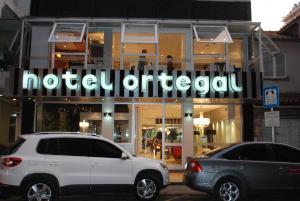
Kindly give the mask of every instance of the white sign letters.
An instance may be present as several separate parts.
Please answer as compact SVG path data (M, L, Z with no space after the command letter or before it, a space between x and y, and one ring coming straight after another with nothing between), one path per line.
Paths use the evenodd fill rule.
M242 86L238 86L237 82L237 78L235 74L229 74L225 76L217 76L213 77L207 76L198 76L193 80L189 77L185 75L178 76L177 78L174 78L173 75L168 75L164 71L158 75L156 79L153 75L141 75L141 84L138 77L134 75L127 75L119 82L122 82L125 89L129 91L133 91L140 88L143 93L147 92L149 86L149 82L158 81L160 85L164 91L173 91L174 86L176 90L184 92L190 89L195 90L199 94L203 95L207 94L211 90L218 92L227 92L229 89L232 92L242 92ZM87 74L81 78L78 74L73 74L69 71L68 71L61 75L61 77L54 74L49 74L43 77L39 77L39 76L26 70L25 70L23 74L23 89L38 89L41 87L41 83L46 89L51 90L56 89L60 87L63 79L65 80L65 84L68 90L78 90L82 86L87 90L97 90L100 88L107 91L112 91L115 83L113 81L109 81L107 73L106 71L101 71L100 76L92 75L94 74Z

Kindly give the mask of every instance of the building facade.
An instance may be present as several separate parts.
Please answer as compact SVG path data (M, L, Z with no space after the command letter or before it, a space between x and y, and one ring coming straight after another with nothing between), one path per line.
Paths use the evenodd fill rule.
M18 62L19 60L19 44L21 36L20 31L22 22L22 18L29 15L30 7L30 0L0 0L0 120L1 124L0 135L0 144L7 145L14 142L16 135L16 128L19 124L17 118L19 111L18 103L7 97L10 93L10 78L11 80L10 71L12 69L19 66Z
M276 109L280 111L280 127L276 128L275 133L275 140L278 142L289 144L300 148L300 135L299 137L300 121L300 90L298 86L300 86L299 74L300 34L300 5L296 4L289 14L284 19L285 24L279 31L265 32L265 33L274 43L276 52L271 60L274 58L274 64L265 65L266 75L268 75L264 80L264 85L268 86L273 85L277 85L280 90L280 107ZM271 128L265 128L261 125L257 124L257 135L263 134L261 135L262 140L269 141L271 138ZM255 113L257 114L255 122L263 122L263 114L261 108L256 108ZM261 130L258 128L261 127Z
M17 134L47 131L79 131L100 134L118 143L136 155L165 161L171 169L182 169L188 156L202 153L227 144L254 140L254 106L261 101L263 62L263 38L259 23L251 22L251 1L180 1L175 4L168 1L144 1L143 5L138 1L63 1L31 0L31 15L22 19L19 62L17 67L10 71L10 86L5 98L15 100L19 105L19 114L20 128L15 130Z

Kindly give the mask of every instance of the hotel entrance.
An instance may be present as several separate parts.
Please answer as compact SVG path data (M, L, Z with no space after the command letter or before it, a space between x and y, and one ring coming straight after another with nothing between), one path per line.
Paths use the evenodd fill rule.
M178 169L182 167L182 138L183 134L182 129L182 113L181 104L173 103L167 103L163 104L139 104L135 105L135 137L135 147L137 156L140 156L153 159L164 160L171 169Z

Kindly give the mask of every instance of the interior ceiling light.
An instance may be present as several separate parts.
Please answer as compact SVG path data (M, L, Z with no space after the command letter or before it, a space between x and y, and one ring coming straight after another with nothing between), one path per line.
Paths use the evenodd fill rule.
M207 127L210 123L210 119L208 118L204 118L203 116L203 112L200 112L200 114L199 118L195 118L194 117L193 122L196 127Z

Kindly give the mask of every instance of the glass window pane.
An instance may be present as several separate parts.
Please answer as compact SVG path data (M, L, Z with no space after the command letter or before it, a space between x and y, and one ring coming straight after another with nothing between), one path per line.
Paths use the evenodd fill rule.
M194 125L194 145L195 155L204 155L212 150L221 148L226 147L232 144L241 142L241 128L240 105L194 105L194 112L193 116L195 121L195 118L203 118L202 122L208 122L205 124Z
M234 42L230 44L229 45L229 56L228 54L229 59L229 63L230 69L228 69L232 72L238 72L242 71L243 63L243 41L240 39L234 39Z
M109 143L104 141L96 140L89 140L92 149L91 154L90 156L95 157L115 158L121 158L122 152L120 149Z
M251 145L246 145L241 148L240 159L241 160L245 160L262 161L269 161L270 159L266 146L263 144L253 144Z
M89 51L88 64L97 64L97 67L105 67L103 66L104 62L104 32L89 32L88 37L88 49Z
M63 43L55 43L55 52L74 53L77 52L85 53L85 48L86 44L85 43L85 39L83 42L77 43L73 42Z
M130 56L126 55L128 56L124 56L124 69L128 69L143 70L154 70L155 68L155 56Z
M167 104L165 107L165 151L164 149L165 155L165 160L168 165L180 165L181 167L182 159L182 141L183 137L182 120L182 116L181 105L177 104Z
M212 43L204 42L202 43L196 42L196 39L194 39L194 43L193 48L194 48L193 53L196 54L224 54L225 56L225 44L223 43Z
M85 23L56 23L53 28L48 41L51 42L80 42L82 41L86 25Z
M226 58L222 56L203 56L199 55L201 56L194 56L194 69L197 70L214 71L225 71L226 63Z
M158 43L158 39L157 26L156 24L132 24L126 23L122 25L122 33L121 42L124 43Z
M197 42L208 42L227 43L231 43L233 42L231 37L228 31L227 27L221 26L202 26L198 25L200 26L193 26L194 32Z
M113 136L114 142L121 143L131 143L131 133L132 129L131 125L132 121L131 118L131 114L132 106L131 105L123 104L125 105L120 104L116 104L115 107L115 112L114 119L115 117L114 128L114 132Z
M48 139L47 142L48 140L47 147L47 154L50 155L59 155L59 142L57 138L53 138L55 139Z
M59 154L61 155L76 156L89 156L89 146L88 141L87 139L77 138L59 138L60 150Z
M160 33L159 36L159 66L163 68L164 69L168 69L172 70L171 64L173 67L173 69L182 69L185 65L185 40L184 42L185 35L182 33Z
M135 117L136 143L136 152L138 156L154 159L162 159L162 151L161 153L162 147L162 105L150 105L143 104L135 106Z
M100 104L54 104L48 103L46 104L38 104L37 109L37 114L38 118L36 123L38 132L47 131L57 131L76 132L81 131L79 132L94 133L100 135L101 133L101 127L102 123L101 119L102 105ZM79 124L82 122L86 122L86 124Z
M272 54L269 53L271 52L264 52L263 55L264 72L263 72L265 77L273 77L275 74L275 72L273 72L273 58Z
M287 76L286 67L286 55L283 53L281 52L275 55L276 65L276 76L279 77L283 77Z
M77 55L62 53L57 52L55 55L54 62L54 69L61 69L78 68L84 68L85 58L85 56L83 55Z
M40 140L36 150L38 152L36 153L42 154L46 154L47 139L44 139Z
M300 151L290 147L282 145L272 145L273 150L275 154L276 160L282 162L300 162Z
M121 45L120 40L121 42L121 36L120 32L115 32L113 33L113 37L112 41L113 39L112 43L113 41L112 48L112 67L115 69L120 69L120 51Z

